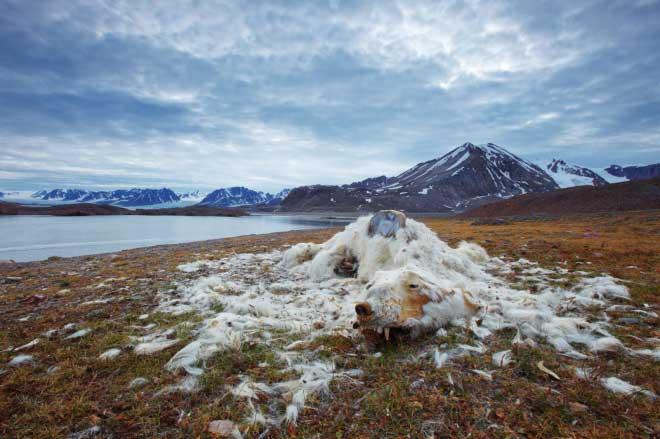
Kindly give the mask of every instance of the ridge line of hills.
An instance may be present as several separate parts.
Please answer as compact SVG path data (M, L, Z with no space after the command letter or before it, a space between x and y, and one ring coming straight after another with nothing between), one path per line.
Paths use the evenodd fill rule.
M382 175L343 185L311 185L282 190L275 194L253 190L242 186L220 188L206 194L200 191L176 192L168 188L154 189L126 189L99 191L79 189L61 189L43 190L32 193L0 192L0 201L13 201L24 204L60 204L89 203L127 207L171 208L181 206L240 207L255 210L293 212L365 212L383 209L396 209L413 212L460 213L482 205L530 193L544 193L566 188L585 185L603 187L612 183L660 177L660 163L643 166L624 166L615 165L602 169L590 168L569 164L560 159L554 159L545 166L540 166L513 154L501 146L490 143L477 145L467 142L438 158L421 162L394 177Z

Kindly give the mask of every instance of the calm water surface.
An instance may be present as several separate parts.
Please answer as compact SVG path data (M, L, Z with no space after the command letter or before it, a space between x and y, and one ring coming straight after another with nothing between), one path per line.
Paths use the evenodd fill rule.
M29 261L46 259L51 256L76 256L117 251L126 249L164 244L180 243L245 235L317 228L344 225L346 221L325 219L303 216L256 215L242 218L214 217L148 216L99 216L77 217L27 216L0 216L0 259L12 259L16 261Z

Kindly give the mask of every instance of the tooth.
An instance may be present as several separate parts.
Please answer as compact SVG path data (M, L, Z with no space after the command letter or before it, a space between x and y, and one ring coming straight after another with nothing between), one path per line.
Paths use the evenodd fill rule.
M377 330L378 334L381 334L383 332L383 328L382 327L378 327Z
M385 327L387 328L384 328L384 332L386 341L389 341L390 332L390 328L389 327Z

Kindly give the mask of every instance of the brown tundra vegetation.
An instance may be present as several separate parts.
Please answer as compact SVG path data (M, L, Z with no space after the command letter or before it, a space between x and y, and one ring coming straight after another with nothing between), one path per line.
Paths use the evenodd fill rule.
M590 353L583 359L569 358L545 343L512 344L516 332L508 329L490 334L485 355L464 355L438 367L431 354L439 346L475 345L479 339L463 328L447 327L445 332L424 334L412 339L405 336L374 340L368 347L362 336L324 335L293 349L303 349L316 359L333 362L339 369L363 371L357 379L333 380L326 394L309 396L295 423L261 424L245 419L252 406L270 414L267 395L239 399L231 390L247 379L269 384L296 378L268 346L250 341L207 358L195 392L161 390L180 382L184 373L164 367L179 349L194 340L202 317L194 312L175 314L158 311L159 294L206 272L185 272L176 267L199 260L217 261L236 254L269 252L303 242L325 242L339 229L272 234L130 250L114 254L0 265L0 437L210 437L209 424L218 420L230 420L244 437L400 438L441 437L511 438L520 437L632 438L660 436L660 406L652 394L660 395L660 362L657 357L629 355L621 350ZM513 261L522 258L538 263L541 268L563 267L568 273L556 282L569 289L582 275L606 273L622 281L632 298L607 311L608 331L631 349L657 350L660 336L660 211L646 211L514 220L474 226L471 219L422 219L441 239L455 247L461 240L480 244L490 255ZM144 336L146 327L162 332L164 349L145 356L136 353L134 340ZM614 393L600 384L604 377L617 377L647 392ZM537 286L512 269L507 281L533 292ZM494 353L510 350L510 364L494 368ZM292 343L286 334L275 334L273 342L279 349ZM587 311L586 320L602 318L602 308ZM586 380L576 376L575 367L591 371Z

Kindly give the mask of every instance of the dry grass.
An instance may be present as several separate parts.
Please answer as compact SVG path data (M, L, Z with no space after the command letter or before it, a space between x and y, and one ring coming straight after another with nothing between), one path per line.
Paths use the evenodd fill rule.
M25 344L46 331L73 321L94 331L80 340L46 339L29 351L38 361L34 367L10 368L0 376L0 437L62 437L95 425L114 437L204 437L207 423L215 418L242 422L247 411L246 402L229 397L224 386L236 384L242 374L268 383L287 379L271 352L258 345L246 345L239 351L216 356L210 360L198 393L156 396L157 391L181 378L162 368L177 347L153 356L137 356L126 349L115 361L101 362L97 355L111 347L125 347L129 336L142 334L135 326L153 323L162 329L173 327L184 341L193 335L182 323L195 317L152 314L144 321L138 316L152 311L156 303L155 293L191 275L175 272L176 265L198 259L216 259L233 253L265 251L295 242L328 239L333 230L276 234L187 245L125 251L115 256L87 257L27 264L0 272L0 276L22 276L20 283L0 285L0 365L14 356L4 349ZM646 358L612 354L581 362L561 357L545 346L515 350L516 363L496 373L492 382L473 373L470 369L491 369L489 355L466 357L438 370L428 359L412 360L438 344L472 342L469 335L453 328L445 338L423 337L413 341L402 339L378 348L383 355L378 358L360 349L357 341L328 335L311 343L321 358L333 359L341 368L360 368L365 372L360 384L347 381L333 382L331 397L313 401L302 413L296 427L269 430L264 437L331 437L336 438L417 437L651 437L660 434L659 404L643 396L627 397L610 393L596 383L577 381L569 366L593 367L597 376L616 376L660 394L660 364ZM475 241L485 247L490 254L538 261L542 266L609 273L628 282L634 304L660 306L660 213L646 212L524 221L498 226L471 226L469 220L431 219L424 221L444 239L455 245L459 240ZM660 337L657 319L637 316L639 323L611 328L628 346L642 346L635 337ZM509 348L513 333L501 330L490 343L490 352ZM557 382L534 366L541 360L562 379ZM141 375L151 381L139 389L128 389L128 382ZM86 305L81 303L98 298L114 298L109 303ZM252 427L245 436L257 437L263 430ZM269 410L266 401L260 401L263 411ZM59 370L48 372L50 366L59 366ZM31 314L30 321L17 320Z

